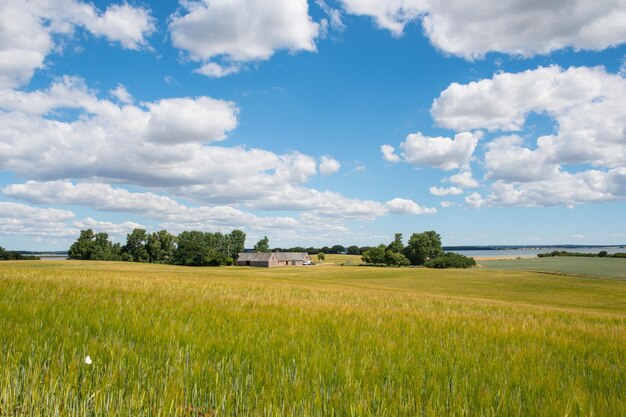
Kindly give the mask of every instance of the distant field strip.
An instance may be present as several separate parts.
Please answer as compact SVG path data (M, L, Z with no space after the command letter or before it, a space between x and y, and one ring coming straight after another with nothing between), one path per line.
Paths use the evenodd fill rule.
M626 406L626 283L618 280L603 280L515 271L466 270L460 271L331 266L299 268L258 269L239 267L197 268L119 263L115 262L0 262L0 416L531 416L625 416Z
M547 257L543 258L537 258L506 260L500 260L480 261L479 264L486 269L509 270L530 270L601 277L605 277L626 280L626 259L591 257Z

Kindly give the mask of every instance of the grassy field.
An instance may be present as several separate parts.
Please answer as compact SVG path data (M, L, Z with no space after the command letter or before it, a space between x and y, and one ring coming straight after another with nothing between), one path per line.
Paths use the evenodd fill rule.
M612 258L586 257L547 257L543 258L536 258L505 260L479 261L480 266L488 269L507 270L530 270L550 272L566 274L572 274L622 279L626 280L626 259Z
M238 267L199 269L113 262L0 262L0 416L566 416L625 416L626 408L626 282L515 271L472 270L468 271L331 266L266 270ZM94 361L89 365L84 362L87 355Z

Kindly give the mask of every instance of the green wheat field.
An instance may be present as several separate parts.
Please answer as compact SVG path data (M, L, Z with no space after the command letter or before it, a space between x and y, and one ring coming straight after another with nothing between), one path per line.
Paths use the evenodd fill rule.
M240 267L194 268L124 263L118 262L0 262L0 416L503 416L626 416L626 281L509 270L441 270L328 265L267 270Z

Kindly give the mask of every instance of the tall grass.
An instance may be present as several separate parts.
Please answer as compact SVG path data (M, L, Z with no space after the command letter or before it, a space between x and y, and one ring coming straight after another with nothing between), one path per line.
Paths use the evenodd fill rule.
M0 416L409 416L626 416L626 296L624 282L544 276L521 272L402 270L333 267L262 270L242 268L196 269L161 266L106 263L0 263ZM552 298L532 297L544 291L552 292ZM608 292L614 295L603 305L602 300ZM89 365L84 362L87 355L94 361Z

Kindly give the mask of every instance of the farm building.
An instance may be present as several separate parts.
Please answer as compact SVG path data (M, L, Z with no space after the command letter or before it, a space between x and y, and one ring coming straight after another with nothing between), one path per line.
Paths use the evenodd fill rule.
M240 253L237 258L236 265L241 266L270 267L293 266L300 266L312 264L312 261L307 252L272 252L270 253Z

